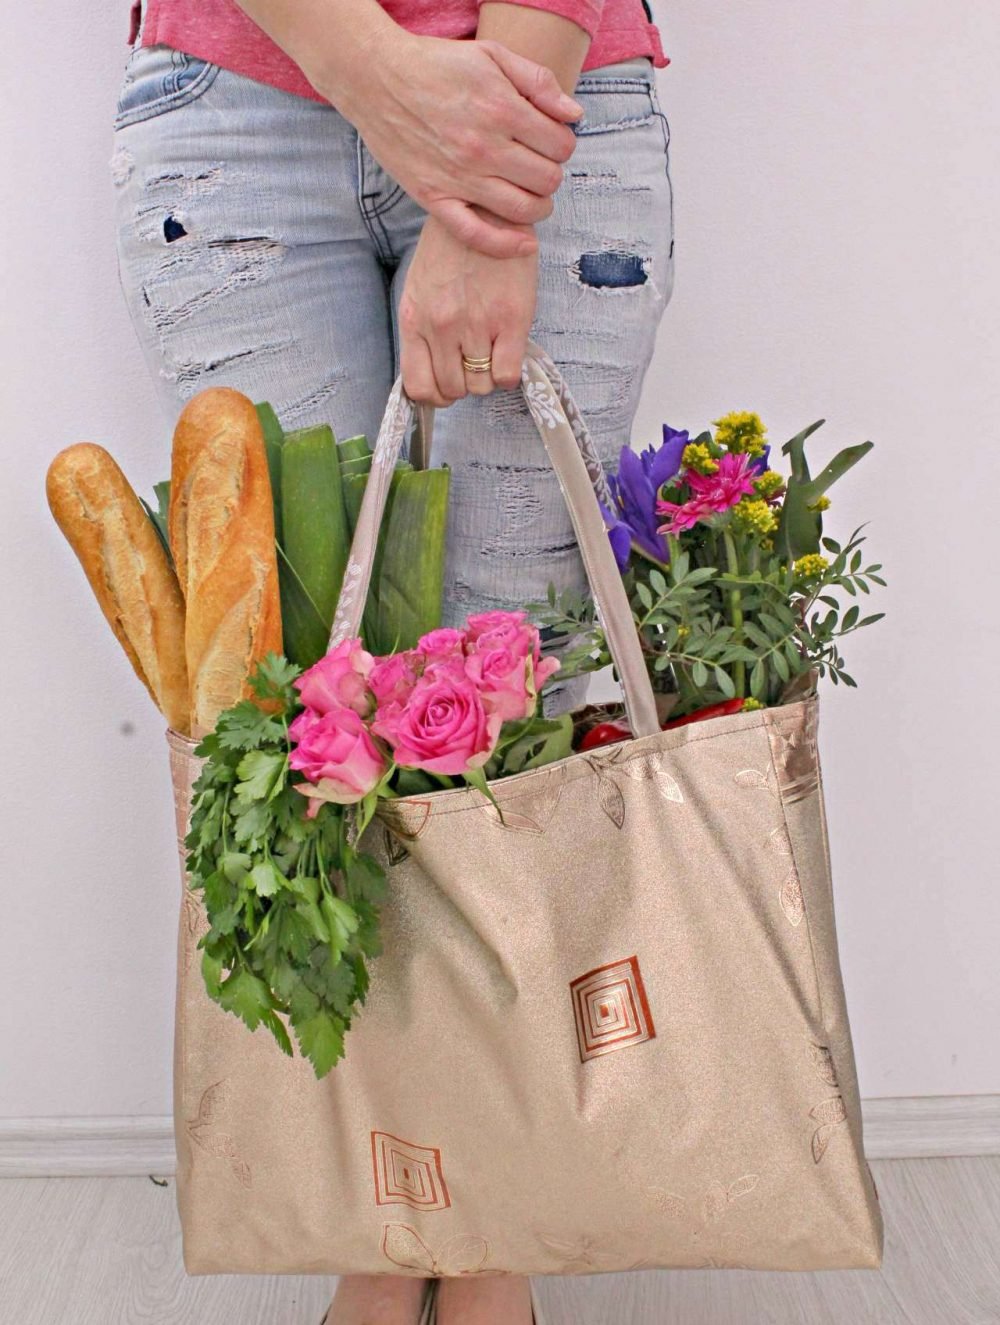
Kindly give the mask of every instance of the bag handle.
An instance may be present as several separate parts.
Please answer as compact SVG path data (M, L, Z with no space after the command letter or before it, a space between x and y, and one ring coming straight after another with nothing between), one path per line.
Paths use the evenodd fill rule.
M621 683L629 725L636 738L660 731L655 702L628 600L598 505L598 499L610 500L603 468L584 422L557 367L538 345L529 340L521 374L521 389L560 484L572 522L600 622ZM371 578L377 541L392 477L416 407L403 390L401 375L392 386L376 444L329 640L329 648L358 634ZM416 467L428 461L434 408L421 406Z

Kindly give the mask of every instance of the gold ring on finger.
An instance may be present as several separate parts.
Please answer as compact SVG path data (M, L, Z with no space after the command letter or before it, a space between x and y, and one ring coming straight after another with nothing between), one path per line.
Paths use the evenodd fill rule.
M467 356L463 353L462 358L463 367L468 371L473 372L490 372L492 365L492 356L476 358Z

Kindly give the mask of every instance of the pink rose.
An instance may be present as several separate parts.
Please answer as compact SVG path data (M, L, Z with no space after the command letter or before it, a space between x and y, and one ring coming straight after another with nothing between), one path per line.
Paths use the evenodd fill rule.
M466 660L466 672L479 690L486 705L501 716L504 721L527 718L535 711L536 695L531 659L508 648L500 647L470 655Z
M488 635L493 646L505 646L512 647L530 634L532 628L526 625L526 613L522 611L514 612L497 610L471 615L467 618L466 629L470 644L474 644L482 637Z
M292 769L305 773L308 783L296 784L298 790L313 800L308 815L313 818L323 800L344 804L357 802L374 789L386 770L386 763L361 716L352 708L340 707L319 715L307 710L298 716L289 727L289 734L296 743L290 753L289 764Z
M545 682L560 668L561 664L559 660L553 657L541 659L534 664L534 677L536 690L540 691Z
M343 641L295 680L294 685L299 689L302 701L308 707L321 715L339 707L349 707L364 717L371 711L372 703L368 680L374 664L373 656L364 650L358 638Z
M541 659L540 635L536 627L528 623L524 612L495 611L470 616L468 620L470 643L468 647L467 671L481 685L489 700L499 706L506 719L529 717L535 710L537 695L545 681L560 667L557 659Z
M380 708L393 704L404 704L423 670L423 660L414 649L376 659L368 678L368 683Z
M452 628L438 628L422 636L416 645L416 651L429 661L439 661L449 658L463 656L466 640L466 631Z
M471 654L485 652L500 648L508 649L518 657L531 656L536 666L540 660L540 637L536 627L527 622L525 612L496 611L474 615L469 618L469 643L467 651Z
M502 720L499 714L488 710L474 682L468 677L446 668L431 670L417 682L405 706L393 706L377 714L372 730L391 744L397 764L444 774L461 774L471 768L482 767L490 757L497 741Z

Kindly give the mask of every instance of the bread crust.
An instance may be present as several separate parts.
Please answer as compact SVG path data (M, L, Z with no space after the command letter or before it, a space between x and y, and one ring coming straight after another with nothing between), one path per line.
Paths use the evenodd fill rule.
M184 647L184 605L178 580L152 522L118 464L102 446L83 441L61 450L50 463L46 477L46 492L49 508L80 562L103 613L139 677L171 728L184 735L190 732L189 689Z
M282 652L282 636L272 494L263 434L254 404L243 394L230 388L208 388L191 399L180 415L173 438L168 535L186 608L184 644L189 681L192 736L200 736L213 729L220 712L253 693L248 678L257 662L269 651Z

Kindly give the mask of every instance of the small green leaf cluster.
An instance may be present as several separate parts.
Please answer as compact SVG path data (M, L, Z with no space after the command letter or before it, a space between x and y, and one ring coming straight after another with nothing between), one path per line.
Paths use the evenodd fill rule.
M843 638L883 618L882 612L862 616L859 604L845 605L840 598L870 594L872 585L885 586L880 564L863 565L862 536L858 529L844 546L827 537L821 544L831 556L821 573L805 578L775 555L756 554L757 566L746 573L731 573L719 565L694 565L690 553L677 551L663 570L640 561L625 576L634 619L655 689L677 692L681 698L672 713L678 716L738 695L772 705L795 693L814 674L848 686L857 684L845 668L839 645ZM560 638L574 641L567 651L561 676L596 671L611 662L604 634L595 617L593 603L575 590L559 594L552 590L547 603L533 605L534 614ZM739 617L735 623L728 604L734 590L739 593Z
M206 990L217 1004L241 1018L252 1031L263 1023L286 1054L293 1054L289 1027L319 1079L344 1055L344 1037L370 983L366 960L380 953L378 909L385 892L385 874L373 857L358 851L348 830L348 808L324 802L313 819L306 818L307 800L290 782L288 724L303 708L292 684L302 669L272 652L260 662L250 680L257 699L245 699L220 715L215 728L194 750L206 760L193 788L190 828L185 840L190 889L202 895L210 927L199 941Z

